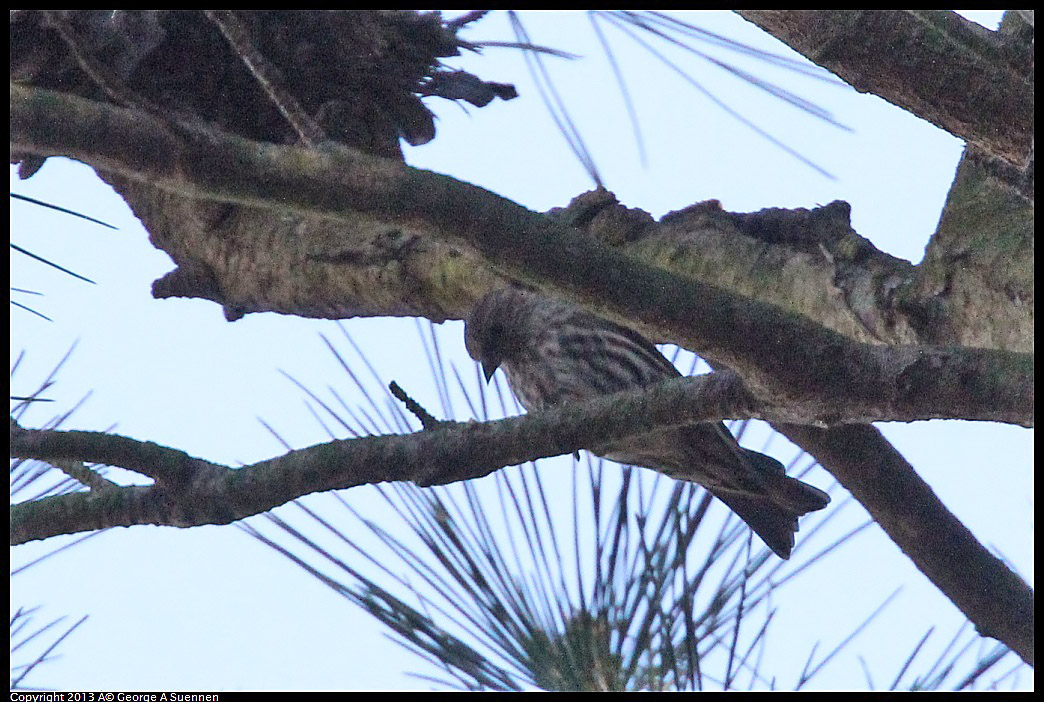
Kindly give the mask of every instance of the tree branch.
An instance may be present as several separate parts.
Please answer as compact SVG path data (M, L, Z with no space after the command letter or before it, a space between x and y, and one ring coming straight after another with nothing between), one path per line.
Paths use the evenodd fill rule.
M1030 666L1034 660L1033 590L998 558L989 552L942 502L909 464L874 427L867 425L845 425L827 429L783 424L775 427L814 457L865 507L875 521L942 593L962 611L982 635L998 639L1015 651Z
M986 29L947 10L737 10L739 14L822 67L827 68L861 92L870 92L985 150L989 154L1019 168L1025 168L1033 139L1032 42L1012 42L1010 37ZM882 44L880 37L889 37L888 44Z
M155 478L153 486L112 486L16 504L11 509L11 544L118 525L153 524L181 527L228 523L263 512L307 494L395 480L410 480L428 486L482 477L502 467L574 451L669 425L722 419L787 415L788 409L759 404L733 372L721 371L707 375L673 379L643 391L631 391L488 423L440 422L437 428L408 435L380 436L330 442L236 469L193 458L181 451L125 437L93 432L30 430L11 425L11 456L49 461L72 460L118 465ZM852 425L825 430L784 424L780 429L808 450L854 494L916 565L976 624L981 633L999 638L1025 657L1032 648L1032 627L1019 617L1032 609L1032 592L949 513L899 454L871 427ZM1017 614L1014 622L1004 612Z
M353 219L361 212L403 226L422 228L445 240L463 240L510 276L543 287L618 321L637 325L648 337L675 342L740 372L757 394L783 404L821 403L824 414L834 407L831 422L845 418L836 409L848 399L866 406L917 406L917 417L930 416L948 403L960 410L940 415L1033 424L1033 364L1031 355L990 350L883 346L857 343L802 316L653 267L594 242L571 228L473 185L346 148L314 151L254 143L192 125L166 124L138 113L44 90L11 85L11 137L18 150L43 155L66 154L98 167L184 194L325 217ZM940 377L952 377L955 383L938 382Z
M436 429L408 435L375 436L329 442L236 469L194 458L178 450L111 434L77 431L26 430L11 422L11 456L45 461L76 460L120 466L157 479L154 486L135 486L66 494L13 505L11 512L11 544L99 528L147 523L182 527L229 523L270 509L310 493L397 480L410 480L428 486L482 477L505 466L562 454L666 425L752 414L741 409L753 401L735 375L729 372L670 380L646 392L634 391L488 423L441 422Z

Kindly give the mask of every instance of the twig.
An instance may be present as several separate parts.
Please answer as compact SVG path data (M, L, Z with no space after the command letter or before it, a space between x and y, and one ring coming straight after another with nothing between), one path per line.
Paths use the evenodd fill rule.
M446 27L452 30L457 30L466 25L481 19L491 11L489 10L472 10L462 15L445 23Z
M390 391L392 395L402 402L410 412L414 414L420 421L425 430L431 430L439 428L444 422L437 419L429 413L418 403L406 394L404 390L393 380L389 386Z
M107 96L117 104L125 107L142 109L157 115L164 113L145 98L133 92L105 66L95 61L81 45L72 26L63 11L42 10L48 23L59 35L65 43L76 60L81 70L97 85L102 89Z
M256 48L247 29L232 10L204 10L206 17L216 25L225 37L236 54L243 62L272 102L293 128L303 143L310 148L327 139L325 133L312 117L305 111L297 100L289 91L285 90L276 76L276 71Z

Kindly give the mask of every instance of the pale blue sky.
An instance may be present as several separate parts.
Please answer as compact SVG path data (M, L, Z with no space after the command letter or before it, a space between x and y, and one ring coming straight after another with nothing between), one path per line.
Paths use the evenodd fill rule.
M43 291L44 297L15 296L56 320L52 323L13 309L11 357L24 349L28 355L13 379L13 394L28 393L75 341L79 344L48 395L57 401L34 411L24 422L33 427L92 392L66 427L115 431L226 464L249 463L283 452L256 418L262 418L297 448L321 442L326 436L306 410L303 394L276 371L281 368L318 392L332 385L352 404L364 402L320 341L319 332L339 340L335 323L263 313L227 324L218 305L198 300L153 300L150 283L173 267L167 255L155 249L122 201L84 165L53 159L32 180L12 183L12 190L98 217L119 227L117 233L17 201L12 204L12 240L99 282L91 286L13 254L12 286ZM963 143L879 99L748 63L744 65L830 110L855 133L836 130L694 59L682 65L735 109L838 177L829 181L747 129L620 37L610 34L638 109L648 154L648 167L641 166L620 95L585 15L575 13L523 12L533 41L583 55L578 61L549 60L556 81L600 166L605 184L625 204L657 215L714 197L728 210L813 206L840 199L850 202L855 230L891 254L918 262L936 225ZM12 607L42 605L41 618L92 616L60 649L61 657L35 673L28 682L60 689L258 689L429 688L404 672L429 670L390 640L373 620L235 528L136 528L111 530L12 579ZM878 683L884 685L925 630L934 625L938 650L964 620L875 526L781 592L775 623L780 685L788 685L816 641L829 649L899 586L901 595L851 649L823 672L818 687L858 687L863 680L856 654L863 654ZM452 63L489 80L515 83L522 97L465 112L452 103L428 101L439 117L436 141L407 151L408 162L473 182L539 211L562 205L593 186L546 114L517 51L492 48ZM882 429L978 538L1004 555L1032 583L1032 432L970 421L882 425ZM412 319L368 319L345 323L386 378L394 378L430 409L438 407ZM679 16L735 39L789 55L788 49L731 13L703 11ZM510 39L505 18L493 15L465 35L473 39ZM439 328L444 351L466 364L459 321ZM817 547L867 518L859 506L851 506ZM55 539L12 550L16 566L65 541ZM345 499L364 506L374 501L366 488L343 492ZM794 454L778 436L771 451L786 463ZM833 480L819 469L809 480L827 488ZM999 11L976 17L993 27ZM329 496L315 496L309 504L329 505ZM1023 673L1020 688L1030 689L1033 678Z

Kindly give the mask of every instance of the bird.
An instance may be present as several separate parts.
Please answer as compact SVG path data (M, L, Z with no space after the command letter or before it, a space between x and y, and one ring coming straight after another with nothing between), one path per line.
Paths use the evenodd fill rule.
M487 383L499 367L505 372L509 386L527 412L648 386L682 374L649 340L633 330L600 317L571 303L523 288L505 287L488 292L473 306L465 321L465 346L471 358L479 362ZM722 422L701 422L658 429L589 448L592 453L615 462L654 469L675 478L698 483L737 514L779 558L788 559L794 546L799 516L825 508L831 500L825 491L786 475L783 465L773 457L741 447Z

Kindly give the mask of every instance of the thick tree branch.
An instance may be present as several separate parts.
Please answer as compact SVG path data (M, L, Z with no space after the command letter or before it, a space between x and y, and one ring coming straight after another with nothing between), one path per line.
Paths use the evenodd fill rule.
M920 407L944 408L942 416L999 420L1029 425L1033 420L1033 365L1031 356L983 349L894 348L854 342L801 316L652 267L600 245L565 225L468 183L348 149L321 152L260 144L181 124L166 124L133 112L43 90L11 85L12 139L18 150L42 155L65 154L107 170L193 196L349 220L361 212L395 223L424 229L443 239L465 241L511 277L538 285L624 323L639 321L639 328L654 339L673 341L740 372L757 394L783 404L805 405L817 402L843 420L837 409L847 397L865 406L891 406L899 397ZM938 377L952 377L954 383L938 382Z
M962 611L982 635L998 639L1014 650L1028 664L1033 665L1034 626L1033 619L1034 594L1031 588L998 558L988 551L946 507L910 465L874 427L866 425L845 425L828 429L784 424L775 427L814 457L865 507L875 521L942 593Z
M1021 169L1026 166L1033 139L1034 108L1032 70L1032 41L1016 42L1009 36L989 31L949 10L739 10L739 14L852 85L858 91L872 93L983 149L989 154Z

